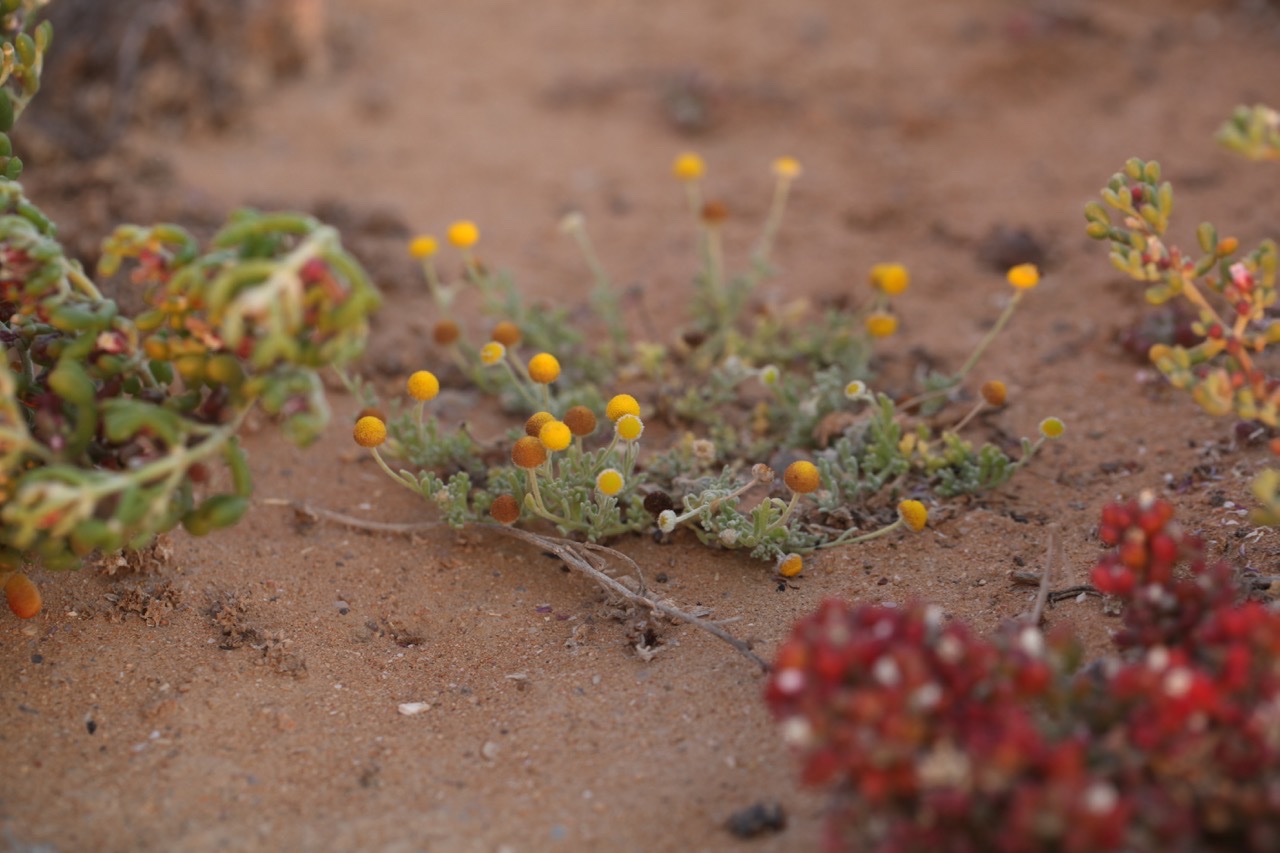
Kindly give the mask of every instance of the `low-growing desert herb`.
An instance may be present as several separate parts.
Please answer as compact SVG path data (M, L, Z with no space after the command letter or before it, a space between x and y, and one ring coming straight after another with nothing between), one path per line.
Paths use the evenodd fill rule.
M804 553L924 526L931 501L998 488L1031 459L1054 428L1011 452L992 443L978 445L959 434L980 412L1004 407L1008 391L1000 381L987 381L978 406L941 431L909 414L914 406L933 414L958 397L963 382L1040 275L1030 264L1008 271L1011 298L993 328L963 365L903 404L872 388L874 348L899 333L895 301L909 289L910 273L902 263L872 264L866 298L857 307L813 309L802 302L767 308L755 301L757 288L773 271L772 250L800 164L790 157L775 160L772 201L745 271L734 272L724 251L724 229L734 226L730 205L706 198L706 164L694 153L678 156L671 171L684 187L700 263L691 279L688 324L664 341L633 340L623 321L625 311L580 213L565 217L560 227L582 253L602 334L594 340L570 325L568 312L524 305L510 275L480 261L478 227L466 221L452 224L447 241L461 254L461 276L451 282L441 272L438 240L425 234L410 241L409 253L420 261L438 313L433 336L439 359L408 379L412 409L391 419L372 445L365 419L356 425L356 441L371 448L390 478L426 498L453 525L482 522L549 524L561 535L596 542L655 528L663 536L687 527L704 543L773 561L784 578L800 574ZM510 435L484 441L433 420L427 395L414 392L415 378L426 374L494 394L502 408L516 415ZM458 299L470 293L489 321L488 337L473 343L457 313ZM785 468L779 479L770 464Z

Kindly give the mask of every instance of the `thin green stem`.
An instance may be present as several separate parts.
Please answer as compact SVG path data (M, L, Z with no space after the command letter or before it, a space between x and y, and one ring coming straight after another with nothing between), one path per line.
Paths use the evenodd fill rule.
M904 524L904 520L900 517L892 523L875 531L859 536L848 538L852 530L848 530L836 539L814 546L814 550L823 549L838 546L864 543L884 536L900 528Z
M980 342L954 377L954 383L958 384L971 371L987 348L1003 329L1015 311L1025 292L1017 289L996 322Z
M378 447L371 448L373 457L382 470L393 480L417 494L421 494L421 489L416 481L404 474L395 472L389 467L379 452Z
M784 216L790 187L791 180L785 177L780 177L775 185L772 203L753 257L759 264L768 264L773 244Z

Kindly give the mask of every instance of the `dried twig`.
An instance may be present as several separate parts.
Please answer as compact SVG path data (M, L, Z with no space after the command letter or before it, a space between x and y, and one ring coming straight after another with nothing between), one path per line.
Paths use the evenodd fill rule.
M1047 595L1047 602L1053 603L1076 597L1082 594L1097 595L1101 597L1102 593L1090 584L1082 584L1056 590L1049 591ZM1044 582L1044 574L1030 571L1011 571L1008 576L1015 584L1039 586Z
M635 605L690 624L719 638L767 672L770 665L756 654L748 643L735 637L715 623L661 601L646 589L641 569L633 559L614 549L592 543L577 542L559 537L548 536L501 525L478 524L474 526L484 530L524 541L554 555L565 565L582 573L601 586ZM312 521L325 520L361 530L408 535L444 528L445 524L438 522L396 524L366 520L299 502L268 498L264 504L291 506L299 516ZM639 592L632 590L604 571L610 561L616 561L633 571L638 580Z
M1055 542L1056 538L1055 531L1050 530L1047 543L1045 561L1040 583L1035 602L1028 618L1028 623L1033 626L1039 627L1042 621L1044 610L1050 594L1049 586L1053 575L1055 551Z

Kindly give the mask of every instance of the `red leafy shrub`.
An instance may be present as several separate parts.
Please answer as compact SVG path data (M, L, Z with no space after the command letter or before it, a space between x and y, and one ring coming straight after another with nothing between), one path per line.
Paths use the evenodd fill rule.
M1080 668L1079 646L1070 635L1012 622L990 639L978 637L931 606L854 606L832 599L797 624L776 657L765 699L803 761L802 780L836 792L827 834L831 849L964 851L1280 849L1280 615L1256 601L1243 601L1228 564L1207 564L1201 542L1178 528L1169 504L1145 495L1141 500L1105 508L1100 533L1109 550L1092 572L1095 586L1123 598L1127 607L1116 656Z

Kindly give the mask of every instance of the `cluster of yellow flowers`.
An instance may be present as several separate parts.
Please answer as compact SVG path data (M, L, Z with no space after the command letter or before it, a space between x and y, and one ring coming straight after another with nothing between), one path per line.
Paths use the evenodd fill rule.
M612 438L585 463L584 441L598 430L596 413L578 404L557 417L551 386L561 378L562 364L552 352L538 352L523 361L516 351L523 337L519 326L509 321L498 322L480 349L451 347L462 336L458 325L446 312L454 287L442 288L433 262L442 242L425 233L409 241L409 255L423 263L427 281L444 312L432 335L438 344L448 347L472 371L488 368L504 371L533 413L510 449L510 463L525 474L524 495L500 494L490 502L490 515L502 524L515 524L526 510L565 529L579 529L564 516L574 515L554 501L548 506L540 486L571 470L575 478L586 474L599 501L615 500L632 488L639 442L645 428L638 401L627 393L610 398L602 415L612 426ZM685 186L691 211L703 229L703 249L712 264L707 276L717 310L725 307L719 264L718 226L729 216L724 204L703 200L702 185L707 166L698 154L684 151L672 161L672 175ZM871 339L889 338L899 331L899 319L892 309L892 300L908 291L912 277L904 263L881 262L871 267L868 277L873 296L854 319ZM803 459L790 464L781 476L791 495L785 503L778 498L767 528L775 533L791 519L800 500L822 488L823 474L814 462ZM765 262L791 187L804 171L796 158L778 157L772 164L775 186L774 200L754 259ZM656 508L658 529L664 533L741 495L758 483L772 482L775 473L765 465L755 465L748 483L684 512ZM1012 312L1023 293L1039 284L1040 272L1033 264L1019 264L1008 271L1007 280L1016 292L995 327L947 386L927 393L937 395L958 384ZM928 512L921 500L908 499L899 502L897 520L866 535L852 530L816 548L865 541L903 527L916 532L927 526ZM447 227L444 242L461 252L470 279L484 284L485 277L474 253L481 233L473 221L460 220ZM425 403L440 394L440 383L434 373L423 369L410 375L405 388L409 397L419 403L418 418L421 426ZM355 442L374 451L387 439L386 425L376 414L368 414L356 421ZM979 404L957 425L956 431L984 406L1003 407L1008 394L1004 383L994 379L983 384ZM776 564L779 575L793 578L804 569L800 553L785 553ZM844 388L849 401L864 402L877 399L863 382L854 380ZM757 371L763 385L776 386L782 379L779 368L768 364ZM1057 437L1063 430L1061 421L1051 417L1040 424L1042 437ZM567 216L561 227L583 239L581 214ZM742 531L725 529L721 539L741 545ZM587 252L594 272L605 281L591 252ZM902 411L924 398L897 404Z

